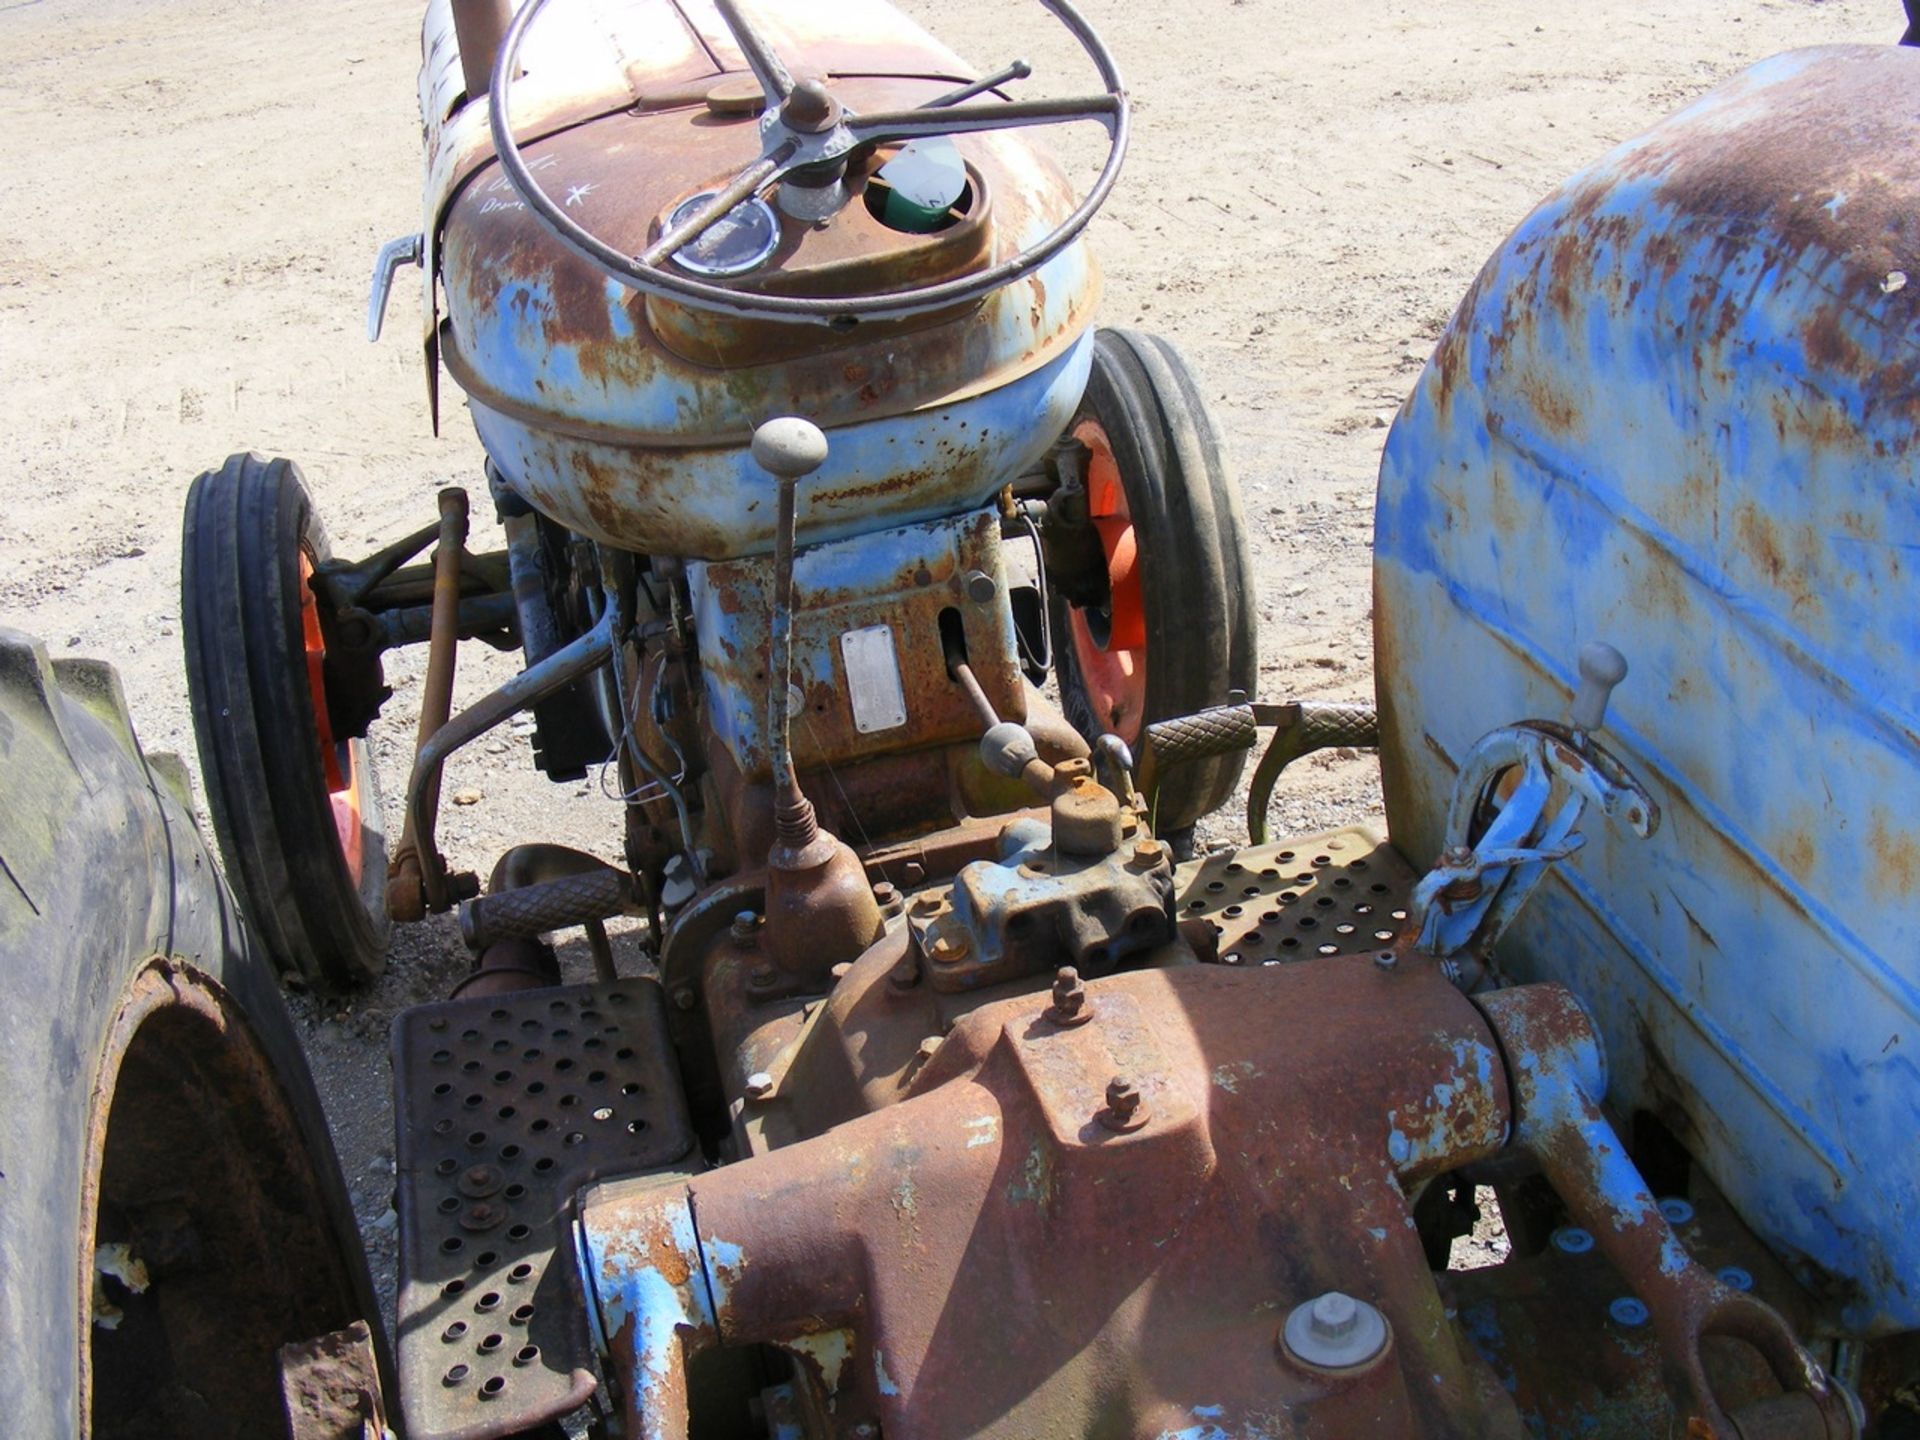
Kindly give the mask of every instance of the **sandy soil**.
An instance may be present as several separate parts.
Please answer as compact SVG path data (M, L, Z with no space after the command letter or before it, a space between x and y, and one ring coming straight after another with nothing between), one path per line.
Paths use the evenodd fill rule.
M479 483L480 453L449 381L443 437L429 435L408 289L397 295L387 343L370 349L361 333L368 267L380 241L418 229L417 4L399 0L296 4L240 0L0 0L0 172L8 176L7 241L0 277L0 621L119 665L145 742L193 757L178 641L178 513L194 472L248 447L301 462L341 550L369 548L431 519L437 486ZM1260 593L1263 697L1357 698L1371 693L1367 552L1374 473L1384 429L1477 266L1536 199L1566 174L1751 60L1795 45L1895 39L1903 23L1897 0L1605 0L1559 7L1515 0L1199 0L1177 5L1085 0L1137 97L1136 144L1120 187L1092 232L1108 275L1107 323L1150 327L1177 341L1201 374L1247 495ZM378 1268L391 1266L391 1143L384 1060L386 1027L397 1008L442 994L465 960L444 920L401 934L387 980L351 1006L297 1006ZM460 761L448 785L481 797L448 813L443 842L459 862L482 871L507 843L547 837L614 854L618 815L590 786L548 787L515 733ZM1027 55L1043 88L1080 89L1086 78L1035 7L1010 0L910 0L906 7L986 68ZM1321 760L1289 775L1274 816L1281 833L1378 816L1368 759ZM389 661L398 694L377 737L394 789L404 771L422 656ZM505 672L492 658L463 672L461 703ZM1239 817L1223 816L1209 838L1239 834ZM476 505L475 545L495 539Z

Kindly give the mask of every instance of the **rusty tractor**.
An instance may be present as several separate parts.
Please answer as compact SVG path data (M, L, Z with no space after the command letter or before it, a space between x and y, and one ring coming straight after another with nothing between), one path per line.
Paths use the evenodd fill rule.
M1024 62L981 73L879 0L431 0L423 33L423 229L380 252L368 327L378 337L395 277L419 267L426 367L465 393L504 549L470 549L468 493L369 557L336 555L296 467L244 453L196 480L186 505L183 618L194 722L225 883L193 830L179 767L142 755L109 672L6 639L0 762L9 790L0 936L43 957L73 1022L6 1021L9 1061L56 1080L9 1090L91 1115L84 1148L7 1168L4 1401L25 1434L813 1440L1565 1436L1841 1440L1920 1434L1920 921L1913 875L1920 753L1910 569L1920 528L1920 161L1909 119L1920 55L1893 47L1808 50L1760 64L1569 180L1512 234L1466 296L1386 440L1375 521L1377 708L1257 698L1253 589L1236 488L1192 376L1165 340L1096 327L1099 275L1081 233L1118 177L1131 117L1117 62L1068 0L1043 0L1094 76L1078 98L1020 99ZM274 981L343 992L380 971L391 925L451 911L474 955L469 976L394 1025L399 1281L394 1329L377 1314L331 1150ZM533 838L477 877L441 850L438 800L448 757L518 716L553 781L602 777L620 863ZM1266 800L1290 760L1328 744L1378 749L1390 829L1269 839ZM386 698L384 654L427 647L414 759L389 839L367 735ZM1193 823L1230 799L1253 753L1248 847L1193 854ZM456 713L455 658L474 640L520 654L514 677ZM1076 190L1034 136L1070 124L1105 136L1094 178ZM79 1255L32 1250L15 1176L84 1238ZM552 936L584 932L595 977L562 984ZM1498 1217L1500 1262L1469 1266L1458 1243ZM617 966L609 921L643 938L644 964Z

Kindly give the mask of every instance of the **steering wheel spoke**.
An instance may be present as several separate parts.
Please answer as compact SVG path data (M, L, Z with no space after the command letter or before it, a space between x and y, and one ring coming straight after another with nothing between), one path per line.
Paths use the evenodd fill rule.
M1028 126L1093 121L1114 135L1124 106L1123 98L1110 94L939 108L924 107L906 111L872 112L852 117L845 122L847 130L863 145Z
M736 0L714 0L715 7L760 85L769 107L777 107L794 88L793 77L779 56L746 18Z

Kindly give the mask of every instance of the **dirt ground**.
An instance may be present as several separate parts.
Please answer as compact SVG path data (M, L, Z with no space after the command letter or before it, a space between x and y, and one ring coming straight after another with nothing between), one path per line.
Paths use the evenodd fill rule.
M0 0L0 172L9 177L0 331L0 621L119 666L147 746L193 756L178 636L178 515L192 475L239 448L292 456L304 467L339 549L360 552L430 520L438 486L479 482L480 451L449 380L443 437L429 434L409 283L397 293L386 343L369 348L362 331L368 269L378 243L418 229L417 4L404 0ZM1091 233L1107 273L1106 323L1153 328L1177 342L1198 370L1246 492L1262 618L1262 697L1361 698L1371 693L1367 554L1375 467L1385 428L1478 265L1537 199L1568 173L1753 59L1793 46L1895 39L1903 23L1898 0L1374 0L1366 5L1307 0L1085 0L1136 97L1136 141L1120 186ZM442 994L466 963L450 921L400 933L387 979L353 1005L296 1004L377 1269L390 1274L392 1148L384 1037L397 1009ZM591 786L547 786L516 732L457 762L447 789L477 791L478 803L449 810L442 841L458 863L483 871L508 843L546 837L616 854L618 811ZM1037 6L1006 0L909 0L906 7L985 69L1026 55L1043 90L1087 85ZM1379 817L1367 758L1298 766L1275 805L1279 833ZM397 695L376 737L392 791L403 778L423 656L389 659ZM507 673L492 657L464 670L458 704ZM497 543L485 504L476 504L475 546ZM1243 832L1231 814L1209 828L1216 842Z

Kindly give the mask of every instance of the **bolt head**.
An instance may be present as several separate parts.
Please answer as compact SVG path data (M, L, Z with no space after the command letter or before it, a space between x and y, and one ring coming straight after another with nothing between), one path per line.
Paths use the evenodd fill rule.
M872 886L872 892L876 903L884 906L898 899L898 890L892 883L884 880Z
M1379 969L1389 971L1395 969L1397 965L1397 957L1395 952L1390 950L1383 950L1375 953L1374 963Z
M1470 847L1456 846L1445 849L1441 857L1441 864L1452 869L1463 869L1472 865L1474 860L1474 852Z
M673 1002L677 1010L685 1012L694 1010L697 1004L697 998L693 990L689 987L682 986L675 989L673 993Z
M918 1054L923 1060L929 1059L940 1049L943 1042L942 1037L934 1036L927 1036L921 1041L918 1047Z
M772 1076L765 1072L755 1072L748 1077L745 1084L745 1094L748 1099L756 1101L765 1100L773 1094L775 1086Z
M1321 1338L1334 1339L1350 1333L1358 1323L1358 1305L1352 1298L1335 1290L1317 1298L1310 1304L1309 1323L1312 1331Z
M754 911L744 910L736 913L731 924L731 934L734 939L743 943L752 941L757 931L759 918Z
M754 967L749 976L749 983L752 987L762 989L771 988L777 981L777 974L772 966L763 964Z
M986 604L995 598L998 588L994 578L985 572L979 570L969 571L965 578L965 588L968 599L977 604Z

